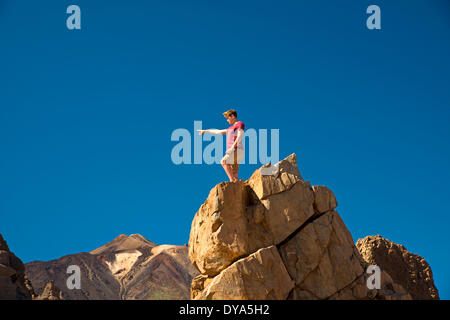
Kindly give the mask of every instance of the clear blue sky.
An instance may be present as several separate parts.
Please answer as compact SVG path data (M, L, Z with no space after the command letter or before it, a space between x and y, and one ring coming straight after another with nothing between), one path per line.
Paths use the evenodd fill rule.
M11 248L24 262L54 259L67 254L91 250L122 234L139 233L157 244L183 244L188 242L192 218L214 185L227 179L220 165L174 165L170 157L174 142L170 141L171 132L179 127L193 130L193 120L202 120L205 128L226 128L227 124L221 114L229 106L235 107L247 128L280 128L280 158L296 152L301 175L313 185L326 185L336 194L339 212L354 238L379 234L422 256L430 263L441 298L450 298L449 252L448 248L450 161L449 141L450 131L450 2L445 0L401 1L139 1L135 0L121 1L23 1L1 0L0 6L0 230ZM82 30L70 32L66 27L66 7L71 4L80 5L82 13ZM381 7L381 30L367 30L365 9L373 3ZM241 178L247 179L260 164L241 167Z

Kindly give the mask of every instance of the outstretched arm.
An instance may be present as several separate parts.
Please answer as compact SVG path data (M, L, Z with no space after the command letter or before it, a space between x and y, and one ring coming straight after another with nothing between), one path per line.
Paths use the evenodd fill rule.
M217 135L222 135L226 134L227 130L225 129L222 130L218 129L207 129L203 130L196 130L200 133L198 134L201 135L205 133L209 133Z

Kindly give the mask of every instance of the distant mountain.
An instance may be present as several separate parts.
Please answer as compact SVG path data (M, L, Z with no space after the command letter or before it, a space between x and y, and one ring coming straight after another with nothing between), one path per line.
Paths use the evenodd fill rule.
M52 281L61 291L63 299L72 300L93 300L104 299L108 300L131 299L189 299L192 278L199 274L188 258L188 250L187 246L163 245L157 245L138 234L128 236L122 234L110 242L88 253L84 252L65 256L55 260L47 261L35 261L25 264L25 273L30 280L36 293L41 294L48 282ZM71 274L67 273L67 268L71 265L79 266L81 273L81 289L69 289L66 283L68 278Z

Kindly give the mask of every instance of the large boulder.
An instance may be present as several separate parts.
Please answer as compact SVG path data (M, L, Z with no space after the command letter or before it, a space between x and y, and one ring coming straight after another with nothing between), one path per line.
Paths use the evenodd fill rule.
M257 171L248 181L224 182L217 185L210 191L207 199L196 214L192 222L189 243L189 258L202 274L214 276L239 258L250 254L261 248L278 244L298 228L315 213L313 208L314 198L313 191L308 182L303 181L293 160L296 155L292 155L278 164L279 170L276 175L266 176Z
M373 259L364 259L340 216L336 210L337 202L333 192L325 186L310 186L309 181L304 181L297 167L295 153L275 165L265 165L256 171L247 181L223 182L213 188L192 221L189 243L189 258L200 274L193 279L191 285L191 299L321 299L410 299L415 296L408 291L411 287L404 275L394 276L387 269L381 268L380 277L380 287L369 285L372 276L367 270Z
M209 275L216 275L239 257L246 255L258 246L249 240L248 230L248 222L245 214L246 206L246 197L244 182L240 181L236 183L226 182L219 184L212 189L206 201L200 208L193 220L190 234L189 245L189 257L193 263L203 273Z
M264 199L271 195L283 192L290 189L297 181L304 181L297 166L297 162L296 155L293 153L278 163L272 166L268 165L265 165L255 171L248 180L247 183L255 192L259 199ZM274 169L270 171L273 174L268 174L269 170L267 170L269 167Z
M280 247L281 256L291 277L295 280L296 286L292 298L295 299L326 299L349 285L364 273L358 250L356 249L351 235L337 212L333 210L328 213L321 216L307 225L291 239Z
M314 194L314 208L316 211L320 213L324 213L333 209L337 207L337 202L335 197L332 191L325 186L312 186L312 187Z
M194 288L191 292L191 298L200 300L204 299L233 300L257 300L268 299L277 300L286 299L294 284L289 275L285 267L275 246L260 249L246 257L235 262L215 277L211 279L201 276L193 280Z
M390 275L393 280L400 285L410 294L413 299L430 300L438 300L439 296L438 291L434 284L431 268L424 258L416 254L408 252L406 248L402 245L397 244L379 235L374 236L369 236L358 240L356 244L363 258L368 264L377 265L383 271Z

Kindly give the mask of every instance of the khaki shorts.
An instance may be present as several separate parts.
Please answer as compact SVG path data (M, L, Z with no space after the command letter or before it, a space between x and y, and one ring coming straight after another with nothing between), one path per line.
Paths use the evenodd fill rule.
M232 153L228 154L226 154L223 158L223 160L226 160L226 163L229 164L239 164L243 158L244 156L244 150L240 148L236 148Z

